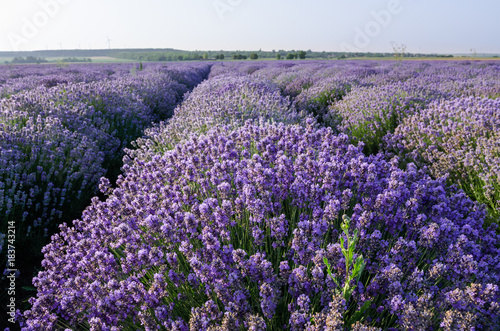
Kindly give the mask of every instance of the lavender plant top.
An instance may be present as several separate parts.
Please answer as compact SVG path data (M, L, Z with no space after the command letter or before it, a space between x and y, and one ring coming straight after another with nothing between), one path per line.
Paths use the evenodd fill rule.
M313 61L309 62L271 61L240 65L233 63L215 64L210 76L229 75L248 76L268 79L274 82L285 96L290 96L297 110L308 112L320 122L349 135L353 144L363 140L366 154L379 152L381 142L386 134L392 133L403 118L414 113L434 101L451 99L462 96L470 96L496 98L500 95L500 67L496 62L477 64L461 62L445 62L414 61L395 64L389 61L382 63L371 61Z
M436 92L420 85L408 82L398 83L400 82L373 87L359 87L355 88L340 101L330 106L329 112L325 116L325 120L327 124L349 135L354 142L363 141L366 147L365 151L369 153L376 153L383 137L388 133L393 132L401 120L407 116L419 110L427 103L436 98Z
M185 99L183 103L175 109L175 115L169 120L161 123L147 130L144 137L137 140L134 144L135 149L128 149L126 162L138 157L149 160L156 154L171 149L179 142L187 140L191 136L196 136L206 132L211 128L224 126L228 129L234 129L243 125L246 120L254 120L280 122L290 124L299 124L305 116L298 113L291 103L289 98L281 95L279 90L274 84L267 80L263 80L252 77L224 76L218 76L204 82L196 87Z
M39 292L31 302L33 307L24 313L22 327L26 330L47 330L62 327L99 329L236 330L240 328L252 330L342 330L347 320L357 319L354 329L362 330L392 327L398 329L494 329L499 327L499 301L500 253L494 228L483 229L484 212L462 192L446 186L443 180L433 180L410 164L405 172L397 167L397 158L387 163L381 155L366 157L359 147L350 146L347 135L334 136L331 129L270 124L255 125L249 122L234 131L217 128L177 146L163 155L125 167L125 172L112 191L107 180L101 180L101 190L109 196L104 202L95 198L73 227L61 226L61 230L44 249L43 269L33 281ZM342 287L348 274L339 238L346 239L338 227L343 214L352 218L351 228L360 232L354 257L363 255L367 269L348 302L335 294L336 283L326 274L325 257ZM361 316L354 314L365 303L367 308Z
M107 79L114 79L130 73L134 68L135 64L126 63L128 64L79 64L57 65L48 64L40 65L16 65L0 66L0 98L5 97L9 97L14 94L31 90L39 86L43 86L48 88L63 84L84 82L87 83ZM174 69L172 65L170 69Z
M451 180L456 183L470 196L479 201L487 204L496 222L500 219L500 99L489 99L468 97L434 103L424 110L406 119L396 130L394 135L387 137L387 149L420 166L427 166L434 177L449 175Z
M36 67L27 66L18 70L21 76L40 83L44 73L51 73L60 78L56 84L38 86L0 99L0 216L0 233L6 233L7 226L15 224L17 248L35 256L62 220L70 221L78 216L98 190L97 184L100 177L106 175L113 177L119 169L123 153L122 149L142 134L143 130L157 120L171 116L174 108L188 88L171 77L177 78L190 85L198 83L208 74L209 65L204 65L166 67L150 66L146 70L130 74L130 65L124 71L122 66L100 66L88 67L89 72L100 73L99 79L78 79L73 69L47 67L43 70ZM83 77L87 71L80 68ZM3 253L0 262L5 262Z
M78 202L84 195L96 193L90 188L92 183L96 183L106 173L102 166L104 156L89 138L82 134L70 131L64 127L59 119L51 116L44 118L40 116L34 118L22 113L16 113L4 114L0 113L0 210L2 230L7 227L7 222L16 223L16 232L23 233L22 240L39 236L47 235L46 231L50 223L60 219L62 215L62 206L76 206ZM41 248L40 243L36 242L30 246Z
M51 65L35 66L18 65L14 66L0 66L0 98L7 98L16 93L33 89L39 86L52 87L60 84L96 81L108 77L107 73L99 67L98 71L96 66L88 67L80 66L78 69L73 66L70 68L61 68Z

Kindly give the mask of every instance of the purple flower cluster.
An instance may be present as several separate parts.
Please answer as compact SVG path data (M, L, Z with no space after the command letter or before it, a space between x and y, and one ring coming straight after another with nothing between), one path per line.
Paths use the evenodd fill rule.
M418 113L405 119L392 135L386 138L386 150L420 166L427 166L431 174L435 177L449 176L450 181L456 184L470 196L488 206L495 221L499 221L500 213L500 99L491 99L468 97L464 97L435 103Z
M297 109L314 115L320 123L324 122L325 116L328 112L330 106L341 100L350 92L353 81L349 79L343 78L339 79L335 78L326 78L320 80L315 84L309 88L302 91L294 100ZM331 127L336 127L337 125L330 123Z
M31 90L37 87L42 86L49 88L62 84L98 81L104 79L111 79L129 73L131 69L131 64L102 64L98 65L86 64L74 64L63 68L57 65L30 66L24 65L11 65L3 67L0 71L0 98L8 97L19 92Z
M224 127L228 130L237 128L243 125L247 120L280 122L288 124L300 124L305 116L298 113L291 103L290 99L281 95L279 90L272 82L251 77L229 76L219 75L200 84L187 96L182 104L175 109L175 116L168 121L162 122L146 131L144 137L137 140L134 144L136 148L127 150L129 159L140 158L149 160L155 155L171 149L179 142L187 140L191 136L196 136L216 127Z
M379 86L371 86L367 87L361 86L353 88L351 92L340 101L330 106L329 112L325 117L327 124L333 127L337 126L340 131L349 135L353 142L362 141L365 145L365 151L369 153L376 153L383 137L388 133L393 132L401 120L407 116L416 112L420 109L427 103L436 98L434 91L430 90L423 86L408 81L387 84Z
M400 66L390 62L382 64L373 61L357 62L347 61L328 63L318 61L305 63L283 62L274 63L263 62L242 66L232 64L214 65L214 76L224 74L248 75L272 80L277 84L283 95L290 96L298 110L308 112L315 116L319 123L323 123L349 135L353 144L362 141L365 145L365 153L377 153L384 136L388 133L393 133L403 118L426 107L430 102L451 99L462 96L470 96L494 98L500 96L500 74L499 64L486 62L480 65L464 65L460 62L423 62L417 61Z
M108 330L128 329L205 330L209 331L246 330L489 330L500 329L500 240L495 225L487 226L499 211L499 182L500 71L497 63L426 62L414 61L410 63L337 61L268 61L251 63L147 64L142 71L131 65L40 67L31 71L17 66L0 72L0 213L5 213L8 221L21 215L20 235L45 236L44 227L66 221L43 249L42 271L32 280L38 291L27 311L17 313L23 330L77 329ZM112 184L124 156L123 174ZM96 197L87 203L99 187L104 199Z
M442 179L434 180L411 164L404 170L399 169L397 158L387 163L382 154L366 157L360 147L350 146L348 135L334 135L331 129L292 125L248 122L235 130L217 127L198 137L194 136L164 153L125 166L114 190L103 179L100 189L109 195L105 201L95 198L73 227L61 226L61 230L44 249L43 271L33 280L39 294L31 302L33 307L24 313L22 324L25 330L53 329L59 326L100 329L131 328L182 330L257 330L289 328L295 330L343 330L352 321L354 330L375 330L388 327L407 328L449 328L470 325L480 329L499 324L500 250L495 229L483 229L484 211L461 192L447 186ZM364 256L366 269L349 302L336 295L336 283L327 274L323 258L327 259L342 287L346 277L345 262L339 242L342 214L351 217L351 226L360 232L355 254ZM365 314L353 321L356 310L368 303Z
M57 117L29 117L24 113L11 112L7 114L0 113L0 167L0 214L2 214L2 232L6 233L7 222L16 222L16 232L20 234L19 247L21 242L47 236L47 228L54 222L62 218L64 210L69 206L74 207L87 195L96 193L92 186L106 173L102 166L104 156L89 138L83 134L66 129ZM34 240L31 248L35 251L43 246L43 242Z
M375 85L359 85L341 101L332 105L326 122L333 127L338 126L340 130L351 136L353 142L363 141L365 145L365 151L371 153L377 152L385 134L392 133L403 119L412 114L417 113L433 101L450 99L463 95L491 96L500 94L500 89L498 69L492 72L487 70L476 72L472 78L464 75L464 71L456 68L445 70L439 67L429 66L428 68L413 72L413 77L409 76L405 79L391 82L394 72L390 75L378 74L368 80L364 80L364 84L370 83Z
M180 102L187 89L185 85L173 80L172 76L179 77L190 84L199 83L208 72L210 65L204 65L169 68L151 66L135 75L129 75L129 69L124 70L118 65L117 70L110 73L110 66L89 68L78 73L68 67L65 72L60 68L49 68L44 72L19 70L27 81L32 80L39 84L41 79L52 79L48 73L53 73L60 83L49 86L42 85L0 99L0 206L1 222L0 233L5 233L8 223L15 223L18 249L27 249L34 254L38 253L62 220L69 221L77 217L97 191L98 179L104 175L112 177L119 171L124 147L142 134L143 130L157 120L171 115L176 104ZM182 71L194 71L192 75Z

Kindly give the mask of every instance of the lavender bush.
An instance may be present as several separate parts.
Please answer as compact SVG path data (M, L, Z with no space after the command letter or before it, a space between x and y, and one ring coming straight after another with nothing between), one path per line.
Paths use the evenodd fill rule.
M462 96L475 96L495 98L500 95L500 73L498 64L493 62L471 67L460 65L461 62L414 62L397 65L390 62L381 64L373 61L357 62L347 61L331 63L319 62L299 63L286 62L270 64L266 62L252 64L260 69L250 71L246 66L224 65L224 73L232 72L241 75L250 75L270 79L276 83L284 95L290 96L299 110L311 113L318 121L348 134L354 144L362 140L365 144L365 153L376 153L385 134L392 133L403 118L421 109L432 101L450 99ZM346 100L340 102L345 96Z
M131 64L101 64L97 65L91 64L70 64L67 68L62 68L55 65L31 66L33 65L16 65L2 66L2 70L0 70L0 98L7 98L14 94L33 89L40 86L50 88L61 84L98 81L104 79L113 79L129 72L131 68Z
M225 126L229 129L234 129L243 125L247 119L259 119L263 121L272 121L293 124L299 124L305 115L301 116L291 104L290 99L281 95L279 89L271 82L250 77L226 76L221 75L206 81L198 86L189 94L181 105L176 108L174 117L147 130L144 137L137 140L134 144L136 148L127 150L126 162L138 157L149 160L155 155L171 149L179 142L187 140L191 136L207 132L211 128Z
M39 293L31 301L31 308L17 316L25 330L72 329L79 330L156 329L179 330L457 330L461 329L494 330L500 328L500 247L495 225L488 227L498 209L497 103L500 92L498 64L475 65L446 62L379 63L372 61L265 62L178 65L148 64L139 71L132 64L59 68L40 67L32 71L16 66L0 72L0 211L8 214L6 223L15 221L27 243L52 232L48 228L80 212L84 201L96 193L97 179L106 172L100 183L101 199L95 197L78 221L63 225L44 250L43 269L33 281ZM125 148L156 120L162 120L126 150L124 174L112 185ZM488 205L489 217L484 206L472 201L467 195ZM375 154L383 140L384 154ZM311 116L328 125L322 129ZM173 108L192 87L180 106ZM208 75L212 78L196 87ZM0 242L9 240L0 233Z
M23 92L16 93L0 100L0 212L1 216L0 233L5 233L8 225L15 225L16 249L28 252L33 256L37 255L61 222L76 219L98 190L98 181L101 176L116 177L120 167L124 147L141 135L144 129L160 118L170 116L174 107L181 99L188 87L173 80L169 71L164 68L158 69L154 67L135 76L128 75L128 71L122 72L120 77L115 77L106 68L101 68L106 78L88 82L72 82L71 72L67 72L68 78L65 82L48 87L43 85ZM205 74L210 65L175 68L175 74L192 85ZM182 72L194 70L195 76ZM3 265L5 260L3 255L0 261Z
M312 114L317 119L319 123L323 123L325 116L328 112L329 107L341 100L351 91L352 82L348 79L339 79L334 78L330 79L323 79L307 89L304 90L294 99L297 109ZM331 126L335 127L337 126L333 125Z
M396 130L394 134L386 138L387 148L393 154L398 154L408 162L414 162L420 166L427 166L431 174L435 177L448 175L451 182L455 183L471 197L487 205L495 222L499 221L500 213L500 99L491 99L466 97L434 103L418 114L407 118Z
M24 313L22 325L25 330L43 330L56 328L97 329L238 330L341 330L350 326L355 330L402 329L494 329L499 327L499 239L493 228L483 229L484 211L454 187L446 186L443 179L433 180L410 163L406 170L399 169L397 158L388 163L381 155L367 157L362 152L362 145L354 148L346 135L334 136L331 129L246 122L244 126L233 131L218 127L147 161L137 160L132 166L126 166L114 189L103 178L100 188L108 197L105 202L95 198L73 227L62 225L61 230L44 249L43 271L33 280L39 295L31 300L32 308ZM354 262L346 271L345 248L353 262L361 257L365 268L357 283L352 275ZM341 246L354 231L357 235L357 245ZM348 297L340 295L337 289L354 288ZM343 216L351 220L340 232Z
M88 200L87 196L96 194L92 187L106 171L101 167L104 158L103 154L86 135L67 130L57 118L50 116L45 118L39 117L30 117L25 113L0 113L0 213L2 217L2 232L6 233L7 224L15 224L17 236L17 245L26 249L32 254L40 250L45 243L39 239L47 235L50 228L53 232L57 221L63 216L63 212L74 208L83 209ZM32 245L26 244L32 240Z
M427 103L435 98L435 92L418 85L406 82L404 83L396 83L373 87L361 87L355 88L341 101L332 105L328 113L325 117L326 123L333 127L338 127L339 130L349 135L353 142L363 141L365 145L365 152L372 154L378 152L380 143L386 134L394 131L403 118L418 111Z

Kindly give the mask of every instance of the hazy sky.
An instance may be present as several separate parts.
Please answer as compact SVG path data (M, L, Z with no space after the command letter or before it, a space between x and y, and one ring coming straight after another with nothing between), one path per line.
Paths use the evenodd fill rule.
M436 53L470 53L473 48L479 53L500 53L500 0L311 0L307 1L289 0L120 0L0 0L0 51L18 50L63 49L144 48L172 48L188 50L283 50L348 51L373 51L392 52L391 42L407 45L407 52Z

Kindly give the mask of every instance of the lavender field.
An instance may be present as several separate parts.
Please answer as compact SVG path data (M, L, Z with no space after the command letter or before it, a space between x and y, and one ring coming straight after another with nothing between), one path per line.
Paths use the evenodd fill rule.
M0 73L0 260L2 271L1 313L24 330L254 330L500 330L500 62L474 61L257 61L249 62L203 62L135 65L125 64L50 66L1 66Z

